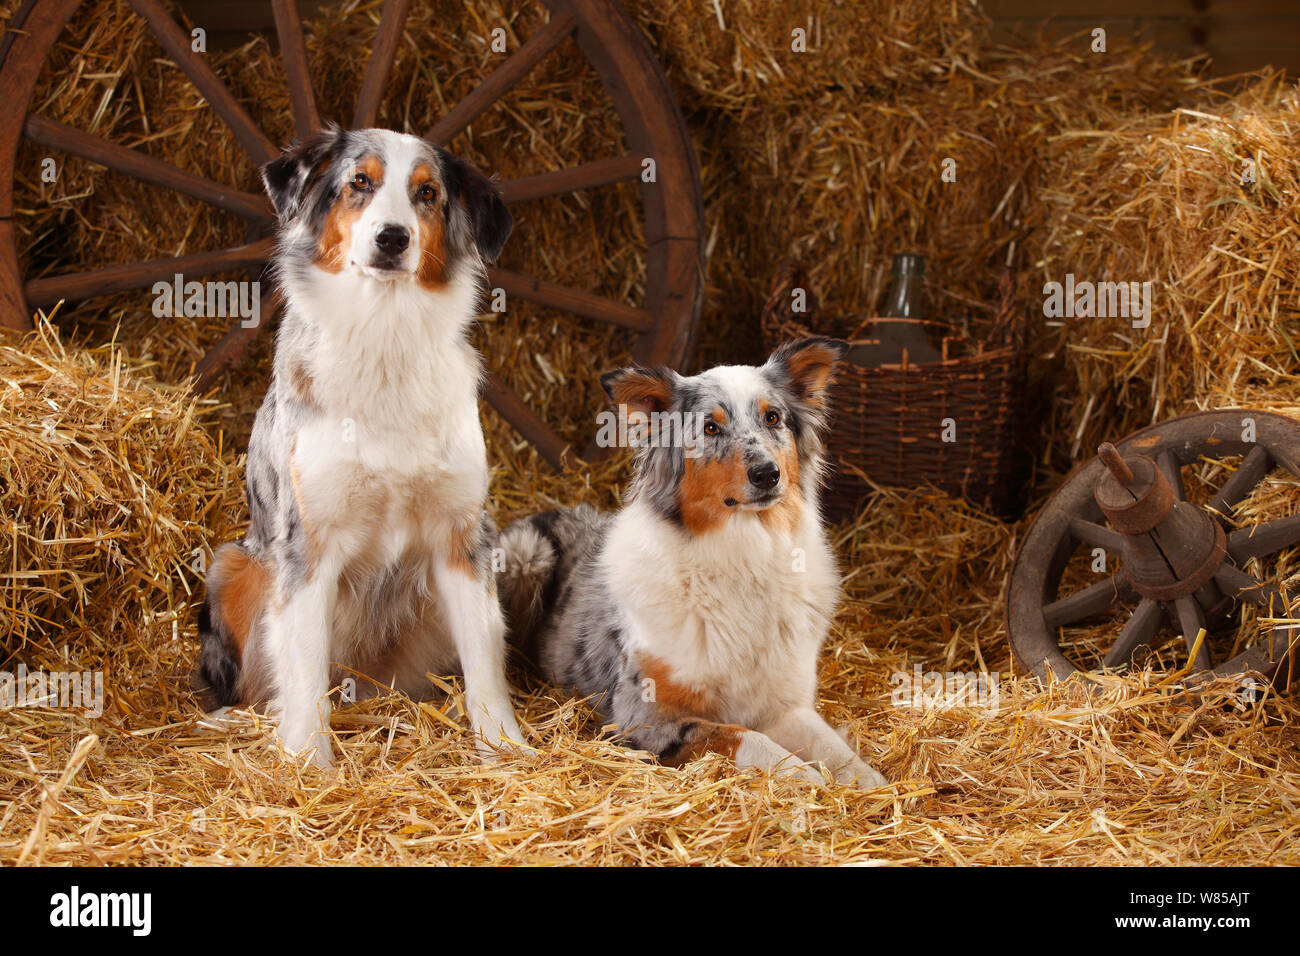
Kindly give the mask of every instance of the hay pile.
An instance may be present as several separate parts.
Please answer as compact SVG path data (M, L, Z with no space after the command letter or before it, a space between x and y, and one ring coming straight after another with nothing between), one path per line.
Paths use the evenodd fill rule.
M6 660L56 649L95 660L135 641L152 641L158 623L172 636L171 620L189 620L205 552L231 532L242 505L238 462L199 423L211 414L215 401L200 401L178 388L160 384L152 377L156 369L109 346L93 350L66 349L51 326L44 324L25 344L0 344L0 509L5 524L0 540L0 651Z
M1069 270L1081 279L1155 282L1155 304L1149 329L1135 329L1123 318L1066 319L1060 335L1071 380L1064 390L1076 408L1066 416L1077 446L1087 448L1160 418L1205 408L1295 401L1300 356L1295 345L1295 321L1300 312L1295 279L1300 272L1300 103L1295 82L1264 72L1233 96L1152 116L1135 116L1113 129L1080 128L1064 132L1054 139L1052 163L1058 172L1042 196L1048 218L1041 274L1059 282Z
M520 722L539 753L483 768L454 702L460 682L447 678L453 700L437 706L393 695L343 709L333 718L341 765L333 774L281 764L265 725L247 714L222 731L202 724L184 678L194 652L191 620L174 643L167 627L144 628L124 615L113 632L101 629L106 603L57 602L46 611L55 625L84 618L92 623L67 641L30 643L21 656L29 669L103 668L108 701L103 717L19 707L0 718L0 857L22 863L499 864L564 862L614 864L1081 864L1293 862L1300 819L1300 709L1290 697L1242 705L1236 685L1219 685L1190 702L1159 669L1112 681L1094 699L1010 677L998 600L1014 529L939 495L886 493L858 525L836 533L847 574L847 599L821 664L822 709L894 783L889 790L865 793L739 773L722 758L710 755L680 771L655 767L602 740L585 706L515 674ZM98 397L122 359L61 350L50 333L5 356L27 392L68 398L58 383L71 381ZM987 708L893 706L894 676L914 669L1000 672L1000 697ZM168 423L190 407L185 397L141 382L119 386L119 406L153 412L158 446L176 438ZM145 481L153 458L129 443L133 455L100 456L100 479L112 487ZM198 469L220 476L230 449L214 456L201 415L183 433ZM607 488L582 491L562 476L542 476L534 499L606 501ZM44 450L45 472L72 471L83 454L71 441ZM101 412L70 402L79 417L60 426L86 443ZM214 495L209 509L224 514L229 499ZM154 588L152 602L164 607L165 589ZM919 529L930 529L923 547L913 540Z
M1093 700L1011 677L1000 592L1024 523L1003 523L934 492L881 492L859 519L834 531L848 590L821 668L822 709L895 785L873 795L746 776L715 756L673 772L597 739L586 708L516 674L516 706L537 755L482 768L457 708L386 697L337 712L338 774L283 768L255 717L220 732L202 726L186 679L196 653L194 549L240 535L242 452L267 372L266 338L212 401L170 387L224 330L222 321L153 319L145 291L91 303L0 353L0 440L13 451L0 474L1 669L102 667L109 700L102 718L25 707L0 714L0 859L11 862L478 863L1300 863L1300 711L1293 697L1245 703L1228 683L1190 699L1176 691L1181 652L1162 648L1147 670L1111 680ZM1129 48L1095 59L1079 39L995 49L977 10L958 0L819 4L816 23L759 0L628 3L660 55L685 111L702 167L710 258L697 364L757 358L757 316L777 258L801 254L828 312L867 311L880 297L889 255L908 246L928 254L934 307L980 331L1004 261L1018 261L1027 302L1040 302L1042 276L1158 262L1195 318L1213 279L1169 229L1177 189L1194 190L1206 242L1277 268L1270 278L1241 264L1231 300L1286 304L1284 276L1296 233L1243 205L1214 204L1212 162L1174 142L1170 127L1204 147L1221 125L1169 111L1206 107L1190 68ZM37 110L252 192L256 171L121 1L75 19L47 72ZM19 223L26 274L200 250L244 241L239 222L70 158L52 188L36 180L37 152L20 155ZM618 153L621 136L588 67L567 47L452 146L506 178ZM641 299L636 190L620 187L525 206L503 265L632 302ZM599 398L594 373L626 357L627 335L522 304L479 332L487 360L569 437L586 436ZM497 3L438 0L416 8L380 121L420 130L491 67L485 37L499 23L525 38L545 14ZM560 504L615 505L627 472L619 460L557 476L486 411L497 521ZM1280 407L1287 352L1254 345L1280 330L1241 318L1250 350L1237 376L1190 367L1206 328L1229 327L1215 314L1192 334L1172 334L1159 390L1168 407L1220 400L1231 385ZM347 118L378 12L376 5L349 1L322 18L307 40L323 115ZM1125 396L1146 394L1159 353L1134 363L1109 329L1070 327L1045 341L1070 380L1094 394L1115 375ZM262 39L211 59L275 141L290 139L289 99ZM914 669L1000 672L1000 700L992 710L893 706L894 678ZM1217 107L1239 130L1231 148L1288 157L1284 88L1261 86ZM1087 402L1063 388L1048 457L1064 464ZM1300 488L1277 479L1245 511L1252 521L1293 505ZM1149 410L1098 398L1087 427L1140 421ZM1113 638L1113 624L1072 635L1082 653ZM787 42L793 26L808 28L810 53L795 57ZM1268 180L1285 198L1294 178L1270 162ZM939 181L942 158L958 160L957 183ZM1274 574L1296 578L1296 555L1286 555ZM1265 251L1246 251L1250 234L1271 237Z
M1019 265L1021 294L1037 301L1041 284L1031 273L1044 232L1041 203L1052 136L1081 124L1102 126L1130 113L1168 110L1184 99L1196 81L1191 64L1153 56L1147 48L1119 45L1104 57L1089 53L1087 36L1045 41L1023 48L993 46L988 23L970 4L935 2L817 4L815 17L761 1L724 4L726 33L710 20L716 5L705 0L675 3L633 5L645 20L693 129L703 175L707 218L712 231L705 319L713 331L696 358L701 363L759 357L753 332L777 262L790 255L807 264L812 285L832 320L825 331L845 333L857 324L848 315L871 313L885 296L893 253L913 250L926 254L929 309L937 316L982 337L997 308L997 279L1005 264ZM794 27L809 29L809 52L792 53L789 38ZM956 182L940 179L946 159L956 162Z
M625 5L656 45L660 60L675 82L681 107L689 113L701 108L727 114L737 121L761 120L772 111L802 110L826 92L868 98L908 85L932 82L978 57L991 24L976 5L958 0L925 3L834 0L793 8L760 0L674 0L668 3L634 0Z

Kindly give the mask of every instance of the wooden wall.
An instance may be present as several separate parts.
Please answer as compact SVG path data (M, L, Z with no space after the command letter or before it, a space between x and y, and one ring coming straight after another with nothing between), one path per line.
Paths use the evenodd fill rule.
M1105 27L1109 41L1138 37L1154 42L1157 47L1182 54L1208 53L1213 59L1212 73L1227 75L1270 65L1286 69L1291 76L1300 75L1300 0L982 0L985 10L995 21L997 38L1009 43L1020 33L1031 35L1039 29L1070 34Z

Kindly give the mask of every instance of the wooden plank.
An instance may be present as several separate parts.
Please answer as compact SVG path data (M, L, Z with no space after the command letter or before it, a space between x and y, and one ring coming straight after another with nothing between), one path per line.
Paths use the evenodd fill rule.
M262 221L273 217L272 207L265 197L235 189L194 174L134 149L126 147L36 114L31 114L24 125L24 134L30 140L94 162L142 181L193 197L248 220Z
M1292 75L1300 74L1300 54L1293 46L1285 49L1271 50L1252 49L1236 51L1220 49L1212 51L1211 73L1216 76L1228 76L1255 71L1267 65L1286 70Z
M623 181L631 181L639 178L643 161L641 157L625 156L599 160L568 168L505 181L500 184L502 199L509 204L523 202L556 195L561 195Z
M367 63L361 91L358 97L351 128L358 129L375 126L379 106L386 91L388 78L397 53L409 7L410 0L387 0L382 13L371 55Z
M295 0L272 0L276 31L280 44L280 54L291 96L297 136L303 140L321 126L308 66L303 25Z
M424 138L439 145L447 143L498 100L525 76L575 29L576 19L571 11L556 14L464 98L426 132Z
M1273 16L1266 20L1213 16L1206 18L1207 45L1211 48L1235 52L1253 49L1284 50L1288 49L1295 50L1300 49L1300 15L1293 14L1289 16Z
M1252 20L1263 20L1275 17L1295 17L1298 11L1295 0L1208 0L1206 15L1213 18Z
M624 304L607 298L494 267L488 269L489 282L495 287L501 287L509 295L581 316L642 332L649 331L654 325L654 315L644 309Z
M171 257L106 267L101 269L53 276L28 281L23 288L26 300L33 307L52 306L61 299L78 300L95 296L141 288L163 280L170 281L178 273L187 279L257 265L267 260L273 252L274 240L264 239L243 246L179 257Z
M993 42L1016 45L1025 43L1041 31L1044 36L1061 38L1076 36L1080 54L1089 52L1089 34L1093 28L1100 26L1106 29L1108 50L1138 43L1151 43L1158 50L1181 56L1188 56L1206 51L1194 32L1195 24L1189 21L1177 20L1141 20L1129 18L1105 20L1081 19L1063 19L1047 21L999 21L995 24L992 35Z
M174 5L185 18L208 31L210 40L215 32L241 36L241 42L246 41L249 32L263 32L273 35L276 27L274 11L267 0L173 0ZM299 0L298 6L300 17L310 20L315 17L329 4L327 0Z
M985 13L996 21L1002 19L1043 20L1051 18L1109 19L1139 17L1143 18L1164 17L1195 17L1198 13L1194 0L1048 0L984 0L981 5Z
M147 22L155 38L167 54L186 74L196 88L231 131L248 155L258 164L267 162L279 154L279 150L275 148L203 57L192 52L190 35L175 22L158 0L130 0L131 5Z

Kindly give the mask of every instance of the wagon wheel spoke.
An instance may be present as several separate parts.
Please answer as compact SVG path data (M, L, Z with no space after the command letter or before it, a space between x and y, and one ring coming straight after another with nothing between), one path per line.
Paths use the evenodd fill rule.
M1184 484L1182 478L1181 467L1173 453L1169 451L1164 451L1157 456L1156 463L1171 486L1177 499L1186 500Z
M566 443L512 390L506 386L492 373L488 372L485 377L483 388L484 397L520 435L536 447L545 460L557 469L561 469L572 460L573 454Z
M264 239L243 246L180 257L169 257L32 280L24 284L25 299L34 307L48 307L62 300L79 300L93 296L130 290L150 285L161 280L171 281L177 273L188 278L260 265L273 253L273 239Z
M294 115L296 132L299 138L305 138L321 125L309 72L304 33L296 0L272 0L272 4L281 57L284 67Z
M509 295L595 320L641 332L649 331L654 326L654 317L649 311L586 292L493 267L488 270L489 281L493 286L501 288Z
M1097 547L1101 547L1111 554L1118 554L1121 549L1123 537L1120 533L1104 526L1075 516L1070 521L1070 533L1081 542Z
M551 17L550 21L523 44L424 134L424 138L434 143L446 144L496 102L573 32L576 26L576 17L570 10Z
M242 323L235 323L217 345L210 349L197 364L194 371L195 388L200 392L208 391L223 370L240 359L253 339L272 321L281 303L281 299L274 287L269 285L262 290L259 305L260 320L257 325L246 327Z
M1289 472L1293 477L1300 478L1300 463L1293 458L1287 446L1275 444L1269 450L1275 464Z
M1300 543L1300 514L1298 514L1231 531L1227 537L1227 548L1234 561L1241 565L1251 558L1262 557Z
M392 66L395 60L411 0L386 0L354 113L352 126L355 130L374 126Z
M618 182L636 180L641 174L642 158L630 155L599 160L573 167L504 181L499 185L503 200L508 204L524 202L552 196L566 194Z
M190 48L190 38L177 24L161 5L160 0L130 0L132 7L145 18L153 35L173 61L178 65L226 124L249 156L258 164L270 161L279 153L204 59L193 53Z
M142 181L193 197L245 219L259 222L271 219L272 211L268 201L263 197L231 188L184 170L134 149L113 143L105 139L33 113L24 123L24 134L29 140L102 165Z
M1117 574L1112 574L1106 579L1051 603L1043 607L1043 615L1049 629L1073 623L1102 613L1111 608L1129 589L1126 581Z
M1266 609L1274 616L1283 616L1289 614L1290 608L1288 597L1283 590L1229 564L1225 564L1215 573L1214 580L1226 594L1235 595L1240 599L1252 602Z
M1178 620L1189 653L1195 646L1199 633L1206 628L1204 611L1193 595L1189 595L1178 599L1175 603ZM1207 641L1203 639L1193 665L1199 670L1213 669Z
M1144 597L1122 630L1114 645L1108 651L1103 662L1105 667L1112 668L1129 662L1138 648L1150 645L1159 631L1164 618L1164 609L1158 600Z
M1238 468L1209 503L1208 508L1225 518L1230 517L1236 505L1254 489L1269 471L1272 461L1270 454L1262 445L1256 445L1246 456Z

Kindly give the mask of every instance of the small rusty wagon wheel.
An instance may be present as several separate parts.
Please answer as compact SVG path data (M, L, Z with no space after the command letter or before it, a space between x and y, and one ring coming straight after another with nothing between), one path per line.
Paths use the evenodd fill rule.
M273 216L266 199L192 173L133 149L29 111L40 70L72 14L88 0L26 0L12 19L0 44L0 89L8 106L0 122L0 158L12 172L0 180L0 324L28 329L33 309L152 285L179 272L194 278L243 268L260 269L272 253ZM597 74L623 125L628 153L502 182L503 197L512 204L638 180L646 250L643 301L635 306L540 278L492 268L488 280L511 296L633 332L635 361L679 367L689 356L700 306L702 285L702 211L699 173L685 124L662 71L637 28L615 0L543 0L551 18L423 134L431 142L447 144L501 99L553 51L571 38ZM124 263L24 280L17 258L13 169L22 138L104 165L156 187L193 197L248 223L249 241L240 246L142 262ZM255 164L266 162L279 152L203 56L191 52L190 39L160 0L129 0L166 54L187 76ZM320 125L296 0L271 0L297 135L306 136ZM386 0L350 124L354 129L374 125L389 75L402 41L411 0ZM513 391L489 370L485 399L552 464L558 467L566 455L566 442ZM240 356L265 322L248 329L238 324L200 361L196 371L201 389ZM654 159L656 174L651 182L641 175L646 158ZM271 313L276 301L270 291L263 293L263 316Z
M1165 626L1182 635L1190 653L1201 630L1213 631L1235 622L1234 608L1241 601L1256 603L1271 618L1287 618L1299 598L1245 571L1246 563L1300 544L1300 513L1250 526L1234 527L1233 513L1275 467L1300 479L1300 423L1281 415L1245 410L1226 410L1188 415L1140 430L1116 445L1102 444L1097 458L1077 468L1037 515L1016 557L1008 581L1006 616L1009 639L1018 664L1043 679L1064 678L1081 670L1064 652L1061 629L1112 614L1129 616L1103 660L1104 668L1122 667L1142 648L1156 648ZM1193 662L1195 670L1221 676L1257 673L1283 687L1290 681L1300 643L1293 628L1271 628L1267 638L1216 665L1203 638ZM1223 485L1203 506L1188 501L1181 469L1204 459L1218 460L1238 456L1243 460ZM1079 549L1099 549L1119 559L1119 569L1101 581L1060 595L1065 567Z

